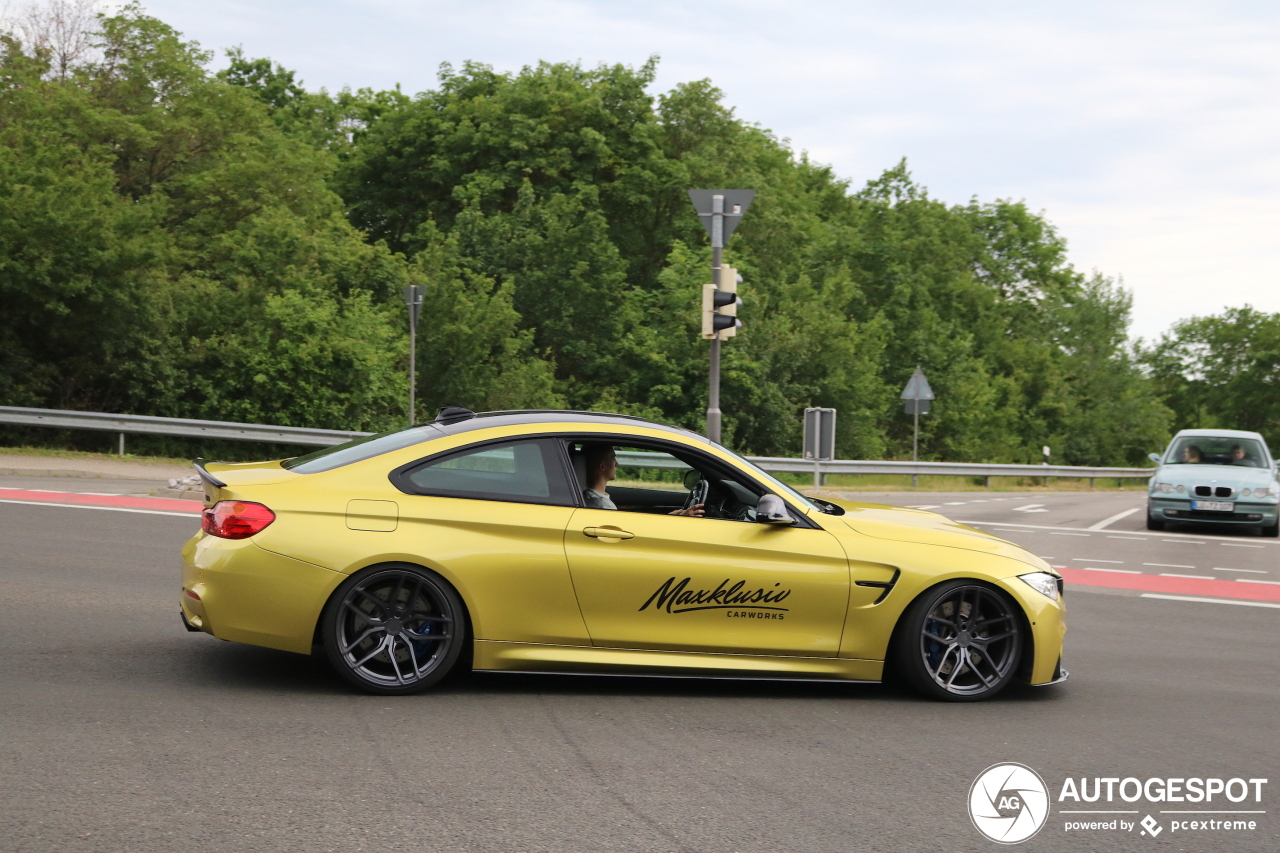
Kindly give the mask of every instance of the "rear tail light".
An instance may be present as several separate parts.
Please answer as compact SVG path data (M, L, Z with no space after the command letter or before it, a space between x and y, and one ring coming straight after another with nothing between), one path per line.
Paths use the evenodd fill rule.
M275 514L267 507L259 503L240 501L220 501L213 506L205 509L202 514L202 527L205 532L217 537L229 539L244 539L259 533L275 520Z

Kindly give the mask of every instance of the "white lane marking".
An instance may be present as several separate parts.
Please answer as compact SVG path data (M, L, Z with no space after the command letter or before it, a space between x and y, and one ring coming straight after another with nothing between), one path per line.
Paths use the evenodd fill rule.
M1117 573L1138 574L1142 574L1142 572L1135 570L1117 569L1113 568L1095 567L1082 567L1088 571L1095 571Z
M1096 530L1102 530L1114 523L1123 519L1139 511L1142 507L1136 507L1116 514L1090 526L1089 529Z
M1212 576L1193 575L1172 573L1160 573L1160 576L1177 578L1198 579L1217 579Z
M968 502L980 503L983 502L990 502L986 499L973 499Z
M1218 571L1253 573L1260 573L1265 574L1270 573L1266 570L1243 569L1220 567L1213 567L1213 570Z
M1118 561L1101 559L1079 558L1071 558L1072 561L1087 562L1109 563L1112 564L1123 564L1125 561Z
M1197 567L1193 565L1169 564L1164 564L1145 562L1142 565L1152 567L1188 569L1194 569Z
M41 501L32 501L9 499L0 499L0 503L20 504L32 506L38 506L98 510L114 511L172 516L185 518L191 520L199 520L199 514L195 512L177 512L106 506L102 506L83 504L66 504Z
M1274 581L1249 578L1237 578L1236 581L1239 582L1274 585L1280 585L1280 581Z
M1090 535L1086 533L1065 532L1057 531L1051 531L1049 535L1056 535L1079 536L1087 537Z
M1048 525L1038 525L1010 522L998 522L987 520L963 520L957 519L960 523L972 525L1025 528L1029 530L1076 530L1088 532L1087 528L1064 527ZM1163 537L1169 535L1164 533L1148 533L1137 531L1128 531L1129 535L1135 538L1142 537ZM1280 545L1280 540L1272 543L1262 544L1246 544L1235 542L1223 542L1223 544L1233 544L1245 547L1262 548L1271 545ZM1201 535L1199 540L1213 540L1217 541L1238 539L1240 537L1231 537L1207 535ZM1193 540L1173 539L1166 539L1165 541L1181 543ZM1206 544L1202 541L1197 544Z
M962 502L948 502L944 504L947 506L954 506L963 505L967 502L960 501Z
M1276 609L1280 609L1280 604L1264 602L1239 600L1159 594L1152 593L1142 593L1140 597L1169 600L1251 606Z
M1023 513L1048 512L1048 509L1043 509L1044 504L1030 504L1022 506L1011 508L1010 511L1023 512Z
M1023 530L1006 528L992 528L996 532L1028 532Z
M905 508L928 509L938 508L941 505L916 505L912 506L908 506Z
M1133 541L1146 541L1140 537L1128 536L1108 535L1107 538L1111 539L1115 539Z
M82 492L78 493L72 493L75 494L97 496L123 496L119 493L109 493L87 492Z
M1197 545L1207 544L1206 542L1202 541L1175 539L1163 539L1160 541L1178 544Z
M1258 548L1262 548L1266 546L1256 544L1252 544L1228 542L1221 543L1226 546L1237 547Z

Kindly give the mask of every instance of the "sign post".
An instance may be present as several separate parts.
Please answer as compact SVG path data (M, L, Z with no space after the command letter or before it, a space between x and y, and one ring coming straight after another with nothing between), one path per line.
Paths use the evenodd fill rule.
M830 408L811 407L804 409L803 458L814 460L814 489L821 488L821 462L835 459L835 441L836 409Z
M410 326L409 390L409 399L408 418L409 426L413 426L416 419L416 402L415 398L416 382L416 330L426 289L425 285L407 285L402 288L403 297L409 312Z
M711 239L712 251L712 280L717 290L724 287L721 274L723 248L754 198L755 190L729 189L691 189L687 193ZM706 435L713 441L720 443L722 415L720 407L720 347L723 334L713 331L710 342L709 402L706 419Z
M905 402L905 412L914 416L913 450L913 463L918 461L919 418L921 414L929 414L931 402L935 397L921 369L918 365L900 396ZM919 479L918 474L912 474L912 488L919 486Z

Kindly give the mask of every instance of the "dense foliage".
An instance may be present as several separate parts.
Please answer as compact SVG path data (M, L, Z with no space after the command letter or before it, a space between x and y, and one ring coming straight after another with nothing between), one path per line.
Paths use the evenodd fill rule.
M1179 322L1153 346L1142 351L1142 358L1180 426L1186 428L1227 428L1259 431L1270 438L1280 429L1280 315L1270 315L1246 306L1215 316L1195 317Z
M478 64L442 68L438 88L411 97L396 91L308 92L286 68L230 50L228 69L213 75L209 55L134 5L97 21L92 51L74 59L36 33L13 30L0 41L0 399L11 404L360 429L403 423L408 325L398 292L410 282L429 288L418 341L420 419L445 403L481 409L545 406L624 411L700 428L706 404L707 345L697 337L699 290L709 274L707 240L684 192L691 186L753 187L758 195L725 256L744 273L745 331L725 346L723 392L727 444L750 453L797 454L801 409L818 404L839 409L839 455L855 459L909 455L912 429L897 394L919 364L939 396L921 428L924 459L1038 462L1043 443L1069 464L1137 463L1187 417L1191 386L1179 379L1203 368L1172 338L1146 355L1154 382L1127 343L1129 295L1104 276L1085 277L1068 265L1063 241L1046 220L1015 201L944 205L913 181L903 162L858 189L732 112L708 80L652 95L654 61L639 68L544 63L509 75ZM1269 425L1280 413L1254 413Z

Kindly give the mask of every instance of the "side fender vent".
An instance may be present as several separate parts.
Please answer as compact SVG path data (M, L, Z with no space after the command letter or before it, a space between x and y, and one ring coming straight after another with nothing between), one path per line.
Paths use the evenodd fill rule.
M893 577L888 581L855 580L856 586L879 588L883 590L881 594L871 603L876 604L881 603L887 596L897 582L900 576L900 569L895 569Z

